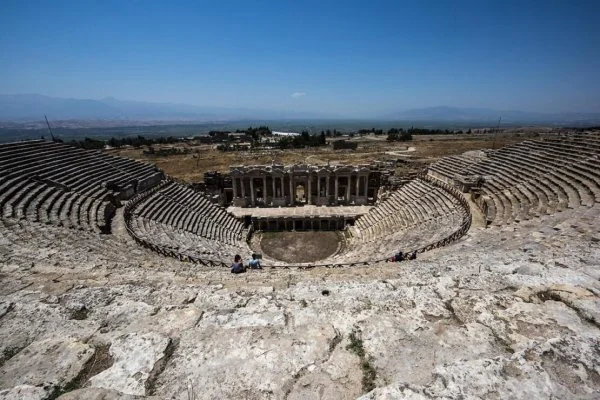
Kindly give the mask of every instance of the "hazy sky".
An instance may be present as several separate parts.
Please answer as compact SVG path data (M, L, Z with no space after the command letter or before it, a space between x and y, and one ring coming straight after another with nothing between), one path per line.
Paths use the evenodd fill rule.
M42 2L3 0L0 16L0 93L38 93L60 97L97 98L112 96L120 99L173 102L205 105L313 111L359 116L417 107L442 105L553 112L562 111L600 112L600 1L489 1L323 1L123 1L52 1Z

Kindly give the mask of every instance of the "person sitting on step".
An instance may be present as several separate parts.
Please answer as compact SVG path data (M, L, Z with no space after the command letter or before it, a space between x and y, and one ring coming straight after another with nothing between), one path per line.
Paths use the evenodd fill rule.
M389 259L385 261L387 262L400 262L404 260L404 253L401 251L400 251L393 256Z
M251 269L262 269L262 265L261 267L259 256L255 253L253 253L251 259L250 259L248 264Z
M231 266L231 273L239 274L240 273L245 273L246 269L242 262L242 257L238 254L236 254L234 258L234 262Z

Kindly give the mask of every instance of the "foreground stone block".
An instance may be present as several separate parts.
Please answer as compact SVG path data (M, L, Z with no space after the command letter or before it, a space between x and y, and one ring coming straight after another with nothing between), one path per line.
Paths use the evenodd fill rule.
M15 399L26 400L38 400L47 398L50 394L49 392L50 388L32 386L30 385L19 385L10 389L0 390L0 400L11 400Z
M0 370L0 389L12 389L11 393L18 396L12 398L45 398L50 394L62 390L82 373L86 364L94 354L94 349L90 346L81 342L70 339L65 340L57 339L50 339L34 342L4 364ZM25 387L23 385L35 386L44 390L44 394L38 390Z
M58 400L139 400L143 399L145 400L158 399L153 397L136 396L122 393L112 389L94 388L85 388L70 392L59 397Z
M154 332L144 334L134 333L125 335L118 338L112 343L109 352L114 361L113 365L108 369L91 378L90 382L93 387L112 389L117 390L126 394L142 396L146 394L146 384L151 375L156 363L165 355L170 339Z

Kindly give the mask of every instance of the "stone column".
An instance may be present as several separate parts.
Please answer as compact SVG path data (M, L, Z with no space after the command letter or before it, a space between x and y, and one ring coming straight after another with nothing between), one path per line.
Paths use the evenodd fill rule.
M359 193L360 175L357 175L356 180L356 192L355 194L357 198L360 194Z
M325 178L326 178L326 193L327 203L328 205L330 200L329 197L329 192L330 180L330 176L328 173Z
M267 194L267 191L266 176L263 175L263 201L266 205Z
M367 176L366 174L365 178L364 195L366 199L368 196L368 174Z
M346 200L347 204L350 200L350 196L351 182L351 176L350 174L347 178L346 196Z
M294 193L293 182L293 175L291 174L289 174L289 190L290 204L294 204L294 196L293 191Z
M339 185L339 177L337 176L335 176L335 187L334 198L334 202L336 205L338 201Z
M321 190L320 192L321 185L320 187L321 176L319 175L317 175L317 202L318 204L321 196Z
M280 192L280 196L278 197L285 197L284 188L284 179L282 175L280 178L279 176L279 182L280 182L279 186Z
M308 180L307 187L307 204L311 204L311 182L312 178L310 174L308 174L307 182Z
M242 196L245 200L246 195L245 190L245 177L242 176L240 179L242 195Z
M237 198L237 178L233 177L232 178L232 183L233 193L233 197L234 199Z
M272 177L272 199L273 201L276 197L276 186L275 181L276 179L273 175Z
M255 197L254 184L253 180L255 179L252 177L250 177L250 187L251 203L254 207L255 203Z

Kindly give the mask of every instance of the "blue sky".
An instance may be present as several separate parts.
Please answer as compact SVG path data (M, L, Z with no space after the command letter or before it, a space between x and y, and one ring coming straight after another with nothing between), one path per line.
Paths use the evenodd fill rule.
M370 116L410 108L442 105L550 112L600 112L600 1L449 1L255 1L56 1L40 2L4 0L0 17L0 93L39 93L56 97L100 98L112 96L122 99L237 107L323 112L343 116Z

